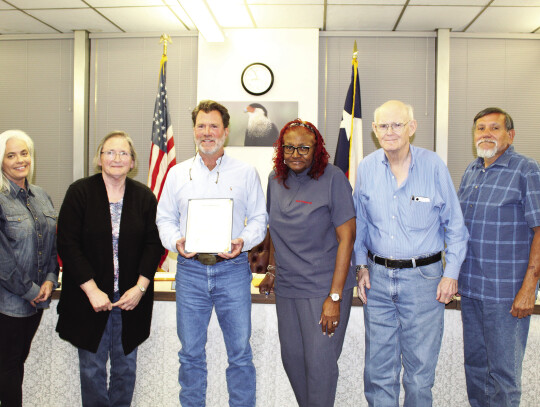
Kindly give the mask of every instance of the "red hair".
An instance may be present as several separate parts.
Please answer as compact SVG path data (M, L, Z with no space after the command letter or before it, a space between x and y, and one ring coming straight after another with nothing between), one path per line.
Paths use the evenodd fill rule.
M284 162L283 140L286 133L294 129L295 130L302 128L307 132L313 134L315 139L315 146L312 165L308 173L309 176L314 179L318 179L323 173L328 163L329 155L324 146L324 139L316 127L312 123L298 119L288 122L282 129L278 138L274 144L275 152L273 161L274 163L275 178L287 188L286 181L288 177L289 168Z

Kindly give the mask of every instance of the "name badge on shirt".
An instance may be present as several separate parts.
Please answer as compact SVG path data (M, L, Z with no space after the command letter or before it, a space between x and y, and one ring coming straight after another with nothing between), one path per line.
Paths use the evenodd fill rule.
M430 202L430 199L428 197L416 196L412 195L411 200L414 201L422 202L426 203Z

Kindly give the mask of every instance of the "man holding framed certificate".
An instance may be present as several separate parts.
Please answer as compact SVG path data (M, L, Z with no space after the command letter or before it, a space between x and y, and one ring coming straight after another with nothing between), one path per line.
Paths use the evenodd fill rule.
M230 406L255 406L255 372L249 340L251 332L251 273L246 252L262 241L266 233L267 217L265 200L258 175L254 168L225 154L224 145L229 133L229 114L226 108L217 102L206 100L199 103L192 113L197 154L192 158L176 165L169 171L158 207L156 221L163 246L178 254L176 280L177 332L181 343L179 381L181 388L179 397L182 406L205 406L207 377L205 348L207 340L207 330L213 306L223 333L229 364L226 372Z

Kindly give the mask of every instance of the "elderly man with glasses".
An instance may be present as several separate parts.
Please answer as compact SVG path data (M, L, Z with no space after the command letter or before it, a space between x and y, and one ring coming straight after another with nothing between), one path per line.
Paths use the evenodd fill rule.
M444 162L433 152L411 145L410 140L417 128L412 107L399 101L391 100L376 108L372 127L382 148L364 158L358 168L354 197L357 216L357 236L355 247L359 295L364 303L365 337L366 344L365 353L364 388L366 398L370 406L397 406L399 401L401 365L404 367L403 384L405 391L404 406L415 407L431 406L436 364L441 344L444 322L444 306L451 301L458 289L457 278L465 255L468 236L454 186ZM446 266L443 272L442 254L444 250Z

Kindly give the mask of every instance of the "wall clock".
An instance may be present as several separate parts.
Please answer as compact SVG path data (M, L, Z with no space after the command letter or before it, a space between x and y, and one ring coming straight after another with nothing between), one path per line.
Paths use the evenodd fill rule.
M272 70L266 65L262 63L252 63L243 70L241 77L241 83L246 92L252 95L259 96L265 94L273 87L274 77Z

